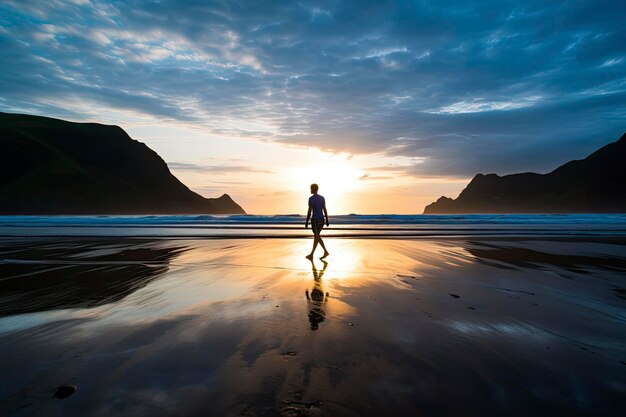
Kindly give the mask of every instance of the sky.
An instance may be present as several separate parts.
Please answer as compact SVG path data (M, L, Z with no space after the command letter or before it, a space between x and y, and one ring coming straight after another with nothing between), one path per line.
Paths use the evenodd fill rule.
M626 132L626 1L562 1L448 1L297 1L177 0L143 1L56 0L1 0L0 11L0 110L118 125L156 151L180 180L206 198L228 193L250 214L305 213L309 183L318 182L331 214L362 213L421 213L425 205L444 195L455 198L476 173L548 172L570 159L580 159Z

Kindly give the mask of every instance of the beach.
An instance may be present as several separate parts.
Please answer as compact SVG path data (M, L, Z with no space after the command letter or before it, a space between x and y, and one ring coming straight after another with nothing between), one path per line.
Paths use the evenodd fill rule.
M588 234L476 234L363 237L328 237L326 243L331 253L326 262L305 260L312 239L278 234L270 238L231 236L194 237L176 236L13 236L0 238L0 394L2 415L19 416L59 415L67 416L234 415L259 416L501 415L520 416L618 416L626 407L626 236L604 232ZM76 392L64 399L53 398L56 388L65 384L76 385Z
M626 411L626 1L384 1L0 0L0 378L0 417L624 417Z

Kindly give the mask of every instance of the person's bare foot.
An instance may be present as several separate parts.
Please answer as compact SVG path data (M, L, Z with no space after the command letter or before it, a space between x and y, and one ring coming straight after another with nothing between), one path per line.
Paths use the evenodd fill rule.
M328 255L329 257L329 252L326 251L323 255L323 256L320 257L320 259L323 259L327 257Z
M305 257L310 260L312 260L313 254L308 254L310 255L306 255Z

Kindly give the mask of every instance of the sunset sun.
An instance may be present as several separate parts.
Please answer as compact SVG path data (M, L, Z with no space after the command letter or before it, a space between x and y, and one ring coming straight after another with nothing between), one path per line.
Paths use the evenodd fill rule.
M294 169L293 172L289 173L293 188L298 191L307 190L310 184L317 183L320 188L320 194L324 195L332 204L333 211L343 213L350 210L348 207L344 207L343 201L346 195L362 188L361 182L359 178L364 174L360 169L351 164L349 160L331 160L316 164L309 165Z

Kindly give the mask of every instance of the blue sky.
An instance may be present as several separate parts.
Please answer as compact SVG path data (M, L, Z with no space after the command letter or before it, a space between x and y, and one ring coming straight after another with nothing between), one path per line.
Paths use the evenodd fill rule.
M376 210L414 212L443 193L453 197L475 173L545 172L568 160L580 158L626 132L626 2L620 1L315 1L139 1L53 0L41 1L4 1L0 5L0 110L118 124L157 150L179 177L205 195L227 191L262 212L272 210L262 204L268 185L278 202L285 172L275 168L320 163L333 167L348 165L357 179L344 185L363 194L352 196L363 205L368 193L400 187L393 192L416 196L402 202L416 209ZM354 209L346 203L346 211L370 211Z

